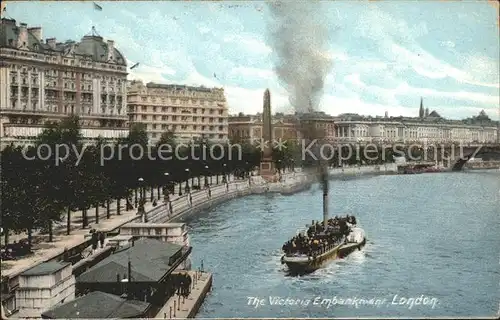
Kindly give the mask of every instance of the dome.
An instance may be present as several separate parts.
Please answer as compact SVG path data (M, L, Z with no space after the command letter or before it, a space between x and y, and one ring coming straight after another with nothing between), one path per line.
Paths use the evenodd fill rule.
M92 28L92 33L83 37L80 42L71 41L69 40L63 43L57 43L55 38L47 38L45 44L42 40L42 31L40 27L28 28L25 23L21 23L17 27L16 20L2 18L0 28L0 47L7 47L35 52L46 53L50 53L54 52L66 55L70 54L84 56L94 61L124 66L128 65L123 55L116 49L112 40L104 41L103 38L95 33L95 28Z
M104 42L102 36L90 35L85 35L79 43L70 43L71 48L76 55L82 55L90 57L95 61L106 63L115 63L121 65L126 66L126 62L123 56L114 46L114 42L110 40Z

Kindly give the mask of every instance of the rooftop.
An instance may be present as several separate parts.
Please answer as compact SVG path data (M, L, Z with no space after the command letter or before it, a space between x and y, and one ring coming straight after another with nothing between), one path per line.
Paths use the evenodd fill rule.
M23 272L20 276L40 276L53 274L59 271L67 266L72 264L70 262L66 262L50 261L51 262L46 262L39 264L36 266Z
M117 276L122 277L128 275L128 263L130 260L131 266L131 274L133 281L144 282L156 282L163 278L172 269L169 265L171 257L181 250L183 246L152 239L145 238L135 241L133 245L115 253L100 262L93 267L82 274L77 278L77 282L91 283L98 282L117 282Z
M98 291L94 291L84 296L77 298L74 300L55 307L41 314L43 318L56 319L87 318L85 319L100 318L141 318L150 306L150 304L142 301L134 300L127 300L118 296Z
M3 18L2 17L0 29L0 47L4 47L21 50L49 54L59 53L59 54L72 57L79 56L96 62L116 64L126 66L126 61L123 56L114 46L114 42L110 40L104 42L103 38L97 34L93 26L91 32L83 37L80 42L69 40L62 42L56 42L56 38L47 38L45 44L42 38L41 27L29 28L23 23L17 25L16 20ZM25 31L26 37L22 36Z
M151 88L167 89L171 90L182 91L188 90L190 91L207 92L211 92L212 90L211 88L201 87L202 86L198 87L184 85L172 84L159 84L151 82L150 82L146 84L146 87Z

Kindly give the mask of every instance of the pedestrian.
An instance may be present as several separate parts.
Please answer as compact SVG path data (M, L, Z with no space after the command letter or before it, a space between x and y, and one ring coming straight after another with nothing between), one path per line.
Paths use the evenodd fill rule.
M178 295L182 295L183 294L184 278L182 274L179 274L179 284Z
M179 293L179 280L178 275L173 275L172 280L173 292L174 294Z
M97 248L98 242L98 236L96 232L92 232L91 239L92 253L92 255Z
M189 280L189 276L188 274L184 274L184 289L183 296L186 297L189 295L189 288L190 284Z
M102 249L104 244L105 236L104 232L99 232L99 240L101 249Z
M190 275L188 273L187 278L187 296L189 295L191 290L189 289L191 289L192 279Z

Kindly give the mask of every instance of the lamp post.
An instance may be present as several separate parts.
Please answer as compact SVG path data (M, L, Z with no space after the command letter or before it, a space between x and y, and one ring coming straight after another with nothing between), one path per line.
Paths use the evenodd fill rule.
M138 214L140 214L144 212L145 195L144 190L144 180L141 176L140 178L138 178L140 194L140 198L138 210Z
M204 181L205 179L204 186L207 187L209 185L208 180L208 172L209 168L208 165L205 165L205 177Z
M224 176L223 183L228 183L227 172L227 164L224 163L223 166L223 174Z
M190 172L189 168L186 168L185 170L187 174L186 183L185 191L187 194L190 190L189 184Z
M169 173L167 172L165 172L164 175L166 181L166 185L164 189L164 200L167 201L168 201L169 195L169 189L168 191L169 185Z

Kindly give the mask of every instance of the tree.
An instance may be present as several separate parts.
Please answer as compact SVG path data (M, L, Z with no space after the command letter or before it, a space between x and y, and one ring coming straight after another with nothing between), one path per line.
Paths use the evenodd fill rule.
M46 180L51 178L58 182L52 184L56 189L61 190L52 196L55 203L64 203L67 210L67 234L70 234L71 212L79 207L75 204L82 199L79 190L79 186L82 174L77 174L77 164L78 160L76 152L80 154L83 148L79 122L79 117L75 116L71 116L64 119L58 124L49 124L47 128L37 137L36 146L45 153L50 152L50 156L46 154L38 159L46 159L43 166ZM52 225L57 216L51 216L48 220L49 237L52 238ZM39 147L43 145L49 146L50 151ZM86 212L82 211L84 223L85 225L86 217ZM57 212L60 217L61 212Z

